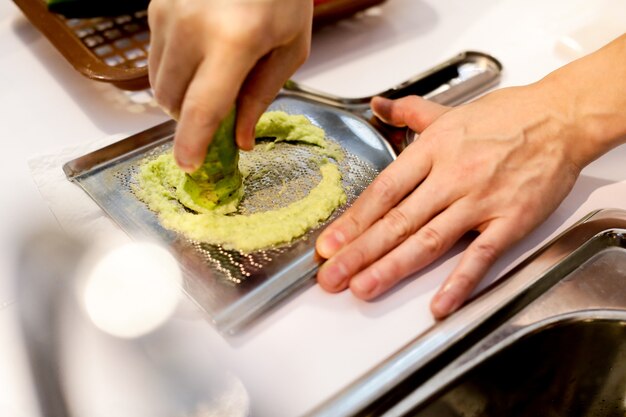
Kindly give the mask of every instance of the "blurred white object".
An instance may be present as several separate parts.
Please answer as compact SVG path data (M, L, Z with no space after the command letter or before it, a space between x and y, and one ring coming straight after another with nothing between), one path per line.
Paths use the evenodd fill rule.
M249 396L241 380L232 373L226 373L223 378L223 386L220 392L208 402L198 405L194 411L184 417L221 417L225 416L234 417L245 417L250 415L250 403Z
M162 324L172 315L180 299L180 287L182 279L182 273L175 259L166 249L152 243L134 242L113 249L100 258L86 275L82 291L82 301L89 317L96 327L114 336L126 338L135 338L151 332Z

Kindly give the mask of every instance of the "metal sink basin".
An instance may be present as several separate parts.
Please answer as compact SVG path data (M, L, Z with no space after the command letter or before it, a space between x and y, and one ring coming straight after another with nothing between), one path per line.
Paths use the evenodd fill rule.
M619 319L585 319L578 317L548 325L522 338L466 373L438 397L421 407L420 411L414 410L410 414L427 417L553 416L557 417L568 416L614 416L625 417L626 408L626 321Z
M608 231L594 236L597 252L481 342L440 372L438 393L414 405L409 414L419 416L462 417L517 416L572 416L580 417L603 416L626 416L626 251L620 243L618 231ZM405 409L410 404L405 399Z
M310 414L317 416L354 415L441 417L541 416L556 417L626 416L626 210L602 210L590 214L529 258L486 291L449 318L439 323Z

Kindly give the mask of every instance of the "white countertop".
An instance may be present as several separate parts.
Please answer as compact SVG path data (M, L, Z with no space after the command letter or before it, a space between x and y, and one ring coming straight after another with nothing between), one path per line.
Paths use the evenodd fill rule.
M582 0L482 0L476 1L390 0L383 6L358 19L347 20L315 34L311 58L293 78L309 86L342 96L362 96L382 91L468 48L489 53L501 60L505 68L501 86L532 82L578 55L563 39L581 40L583 53L615 36L626 15L626 3L619 0L586 1ZM288 302L241 336L225 339L216 332L187 301L162 332L170 337L168 352L184 354L188 362L217 364L231 372L245 387L254 416L294 416L309 410L407 343L434 323L428 311L429 299L459 257L455 249L434 266L382 299L369 303L356 300L348 293L330 295L313 286ZM138 132L168 119L158 109L147 107L138 113L117 89L86 80L71 68L41 34L26 21L13 3L3 1L0 5L0 110L5 148L0 157L2 167L0 217L2 235L0 243L0 415L21 417L37 415L25 369L24 357L15 318L16 306L12 287L17 240L35 225L55 220L36 188L26 161L37 154L49 154L112 134ZM626 147L620 147L587 167L573 193L554 216L499 263L486 282L493 279L520 256L533 248L564 224L596 188L626 179ZM98 402L102 409L90 410L90 416L104 416L109 405ZM614 205L626 208L625 198L617 196Z

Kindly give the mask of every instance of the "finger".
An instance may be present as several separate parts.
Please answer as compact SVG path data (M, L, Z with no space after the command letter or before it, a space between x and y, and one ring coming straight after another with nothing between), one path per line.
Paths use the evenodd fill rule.
M148 22L150 30L150 44L148 58L148 69L150 85L154 88L156 84L157 76L163 50L164 49L167 30L166 23L170 20L165 18L167 14L172 7L173 2L167 1L158 1L152 0L148 7Z
M256 124L260 116L268 107L287 80L308 57L310 38L307 34L299 38L295 44L276 49L265 57L259 60L246 79L239 94L237 108L238 112L236 134L237 143L240 148L246 150L251 150L254 145L254 132Z
M381 97L374 97L371 101L371 108L375 115L386 123L399 127L408 126L416 132L420 133L427 127L443 114L450 110L450 108L430 101L417 96L408 96L396 100L392 100Z
M184 98L179 121L174 141L174 155L179 166L186 172L193 172L202 164L209 144L216 129L221 121L231 109L234 104L237 93L247 74L256 60L252 61L249 54L233 51L215 50L211 57L206 58L199 66L188 88Z
M148 67L149 83L153 90L156 85L156 81L158 77L158 71L160 66L160 62L164 45L164 39L162 39L162 36L157 35L151 32L151 37L148 56Z
M366 300L372 299L384 293L412 274L426 267L446 253L467 231L471 229L476 220L467 214L472 212L464 201L459 201L434 218L396 248L364 270L350 279L350 289L356 297Z
M381 172L347 211L321 233L316 243L316 250L323 257L328 259L333 256L344 246L352 241L403 199L410 192L427 176L431 168L431 161L429 145L423 142L417 142L408 148L391 164Z
M496 220L489 224L485 230L468 246L463 255L460 262L435 296L431 303L431 311L436 319L442 319L457 310L470 295L474 289L490 268L507 248L521 238L521 234L505 220Z
M432 186L432 181L426 180L408 197L397 206L388 211L385 215L351 243L342 249L320 268L318 275L318 281L323 288L329 291L337 291L345 289L348 285L349 279L374 262L382 258L388 253L411 237L421 228L445 208L450 206L454 199L451 193L442 191L440 186ZM427 243L435 243L435 235L429 235L427 231L418 233L421 238L433 237ZM333 266L340 264L342 275L333 272Z
M190 82L196 72L202 56L199 52L199 46L194 42L186 39L185 31L177 30L172 33L170 38L164 46L159 67L153 87L155 94L155 98L160 106L170 115L175 119L179 119L181 106L186 92Z

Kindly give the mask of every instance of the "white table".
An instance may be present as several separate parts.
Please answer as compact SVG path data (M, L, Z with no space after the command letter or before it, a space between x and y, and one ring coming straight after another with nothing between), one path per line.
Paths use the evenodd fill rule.
M468 48L491 53L505 64L502 86L531 82L577 56L577 52L567 47L564 38L583 39L582 53L616 35L619 23L626 19L626 3L618 0L589 1L581 0L481 0L477 1L391 0L358 20L345 21L315 34L311 58L293 78L309 86L342 96L362 96L382 91ZM298 295L242 336L226 339L216 333L188 303L167 326L168 333L177 335L172 351L184 352L189 361L212 362L229 369L245 387L255 416L293 416L307 411L381 361L433 324L427 305L434 292L459 257L454 252L423 274L377 302L366 303L356 300L348 293L328 295L315 286ZM101 85L79 76L42 35L27 22L12 3L3 1L0 5L0 116L3 140L0 217L0 415L21 417L37 415L15 318L16 308L12 285L15 269L16 241L35 225L54 220L33 182L26 161L36 153L51 153L111 134L138 132L168 119L155 107L137 114L124 104L123 95L112 87ZM625 179L626 148L620 147L588 167L573 193L558 213L499 263L486 282L491 281L520 255L532 249L561 225L596 187ZM95 408L90 415L100 416Z

